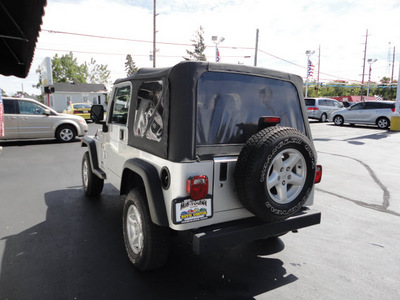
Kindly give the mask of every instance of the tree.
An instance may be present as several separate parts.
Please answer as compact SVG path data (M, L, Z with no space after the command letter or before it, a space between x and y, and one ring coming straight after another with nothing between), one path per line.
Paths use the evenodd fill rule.
M125 70L127 73L128 78L130 76L138 70L134 61L133 60L131 55L129 53L126 57L125 66Z
M52 66L52 73L54 82L70 83L74 82L77 83L93 83L109 85L110 83L110 72L107 65L97 64L95 59L91 58L90 63L84 62L83 64L79 64L76 57L75 59L72 52L68 53L70 54L62 55L60 58L57 53L51 60ZM39 74L39 80L37 84L32 86L36 88L41 88L42 84L41 77L41 70L40 65L35 72Z
M87 70L88 75L87 79L88 83L97 84L104 84L109 85L110 83L110 74L111 72L106 68L109 66L101 64L97 64L95 59L91 58L90 64L85 62L84 64Z
M189 56L190 57L184 57L185 61L186 60L207 61L206 57L204 53L204 52L206 48L204 41L204 31L202 26L200 26L199 30L196 30L194 38L190 41L193 42L194 50L195 51L191 51L187 50L186 51Z
M73 53L71 52L68 54L66 54L59 57L57 53L53 58L51 62L52 62L52 70L53 78L54 82L58 82L69 83L73 82L80 83L86 83L89 76L88 69L86 64L78 64L77 59L73 57Z

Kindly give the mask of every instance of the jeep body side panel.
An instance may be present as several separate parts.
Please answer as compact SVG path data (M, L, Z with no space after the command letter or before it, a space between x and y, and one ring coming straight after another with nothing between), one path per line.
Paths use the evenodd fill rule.
M106 179L107 178L106 173L102 170L100 169L99 165L98 154L96 146L96 143L94 139L88 136L84 136L82 139L82 147L86 146L87 148L88 146L89 155L90 159L91 167L93 171L98 177L102 179Z
M168 226L168 220L165 207L164 198L161 188L161 182L157 171L155 167L149 163L143 160L136 158L132 158L134 159L127 160L124 165L123 170L128 169L139 175L142 179L145 187L149 208L152 221L156 224L162 226ZM120 192L123 192L122 187Z

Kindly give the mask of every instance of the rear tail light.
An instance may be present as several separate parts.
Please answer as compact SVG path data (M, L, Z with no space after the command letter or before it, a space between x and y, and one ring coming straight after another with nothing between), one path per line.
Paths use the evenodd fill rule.
M308 107L307 110L313 111L317 111L320 109L316 107Z
M78 110L74 110L73 113L75 114L79 114L79 111Z
M395 108L391 108L392 112L395 112Z
M316 168L315 180L314 181L315 184L320 183L320 182L322 178L322 167L321 165L317 165Z
M258 126L257 131L259 131L263 129L268 127L275 126L280 123L281 119L279 116L264 116L258 119Z
M194 200L198 200L206 198L206 197L208 193L208 177L204 175L203 175L191 177L187 180L187 184L186 187L187 191L190 196L190 198Z

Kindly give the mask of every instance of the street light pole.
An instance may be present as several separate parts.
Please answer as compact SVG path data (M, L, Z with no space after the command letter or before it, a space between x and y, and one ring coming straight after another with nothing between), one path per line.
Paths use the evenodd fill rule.
M218 62L219 62L218 44L223 42L225 39L224 37L220 37L218 40L218 36L212 36L212 40L215 44L215 61Z
M371 67L372 63L373 63L377 61L377 59L368 59L368 61L367 61L369 64L369 76L368 80L367 95L367 102L369 99L369 95L370 83L371 77L372 65Z
M310 56L315 53L315 50L307 50L305 54L306 54L307 58L307 62L306 73L307 71L306 81L305 98L308 96L308 89L309 73L309 68L310 60Z

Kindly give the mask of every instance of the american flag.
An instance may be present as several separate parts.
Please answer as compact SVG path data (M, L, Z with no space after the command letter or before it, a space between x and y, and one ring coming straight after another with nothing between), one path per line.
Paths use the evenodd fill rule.
M0 88L0 137L4 136L4 120L3 122L4 113L3 102L1 93L2 91Z
M308 76L311 77L313 76L314 66L311 61L312 60L308 60Z
M216 48L216 62L219 62L220 60L220 55L219 50L220 49Z

